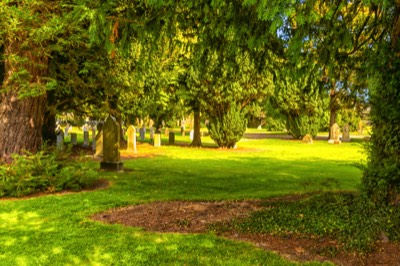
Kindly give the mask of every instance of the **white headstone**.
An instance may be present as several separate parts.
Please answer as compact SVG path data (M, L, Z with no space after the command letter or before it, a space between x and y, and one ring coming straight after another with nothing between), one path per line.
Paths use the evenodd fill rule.
M137 152L136 143L136 129L131 125L130 125L127 130L128 139L127 150L129 152Z
M190 140L193 141L194 137L194 132L193 128L190 132Z
M161 135L160 133L156 133L155 135L154 133L154 147L160 147L161 145Z

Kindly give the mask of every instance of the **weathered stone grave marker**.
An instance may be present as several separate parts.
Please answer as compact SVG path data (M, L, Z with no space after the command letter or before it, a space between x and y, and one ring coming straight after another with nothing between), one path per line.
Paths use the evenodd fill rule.
M77 133L73 133L69 134L71 135L71 144L73 145L77 145Z
M169 145L175 145L175 133L173 132L169 132Z
M57 145L57 149L59 150L63 150L64 148L64 134L60 129L57 133L57 141L56 139Z
M160 147L161 145L161 133L155 133L154 136L154 147Z
M95 152L94 157L99 158L103 156L103 125L102 123L98 123L97 126L97 132L95 140L96 144L95 143L96 147L94 148L96 148Z
M142 142L145 141L146 128L144 124L140 129L140 138Z
M119 145L120 141L120 127L118 123L112 116L109 116L103 126L103 160L101 163L101 169L106 170L119 171L123 171L123 163L120 159Z
M137 152L136 141L136 128L135 130L134 126L130 125L127 130L128 139L127 150L129 152Z
M343 127L342 140L342 142L349 142L351 141L350 134L350 128L349 124L346 123Z
M330 130L330 136L331 136L329 140L328 139L328 143L335 144L339 144L341 143L340 138L340 128L336 122L335 124L333 124Z

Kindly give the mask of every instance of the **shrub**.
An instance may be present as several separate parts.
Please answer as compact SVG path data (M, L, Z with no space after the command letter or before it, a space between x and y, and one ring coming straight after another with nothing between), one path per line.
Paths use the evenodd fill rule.
M306 134L310 134L314 139L316 137L320 127L320 117L315 115L302 114L298 115L292 115L288 114L287 116L286 127L288 131L289 134L295 139L302 139Z
M229 110L225 113L215 114L209 117L209 122L207 126L211 137L216 143L219 147L228 148L233 148L237 142L241 139L246 129L247 122L245 118L244 113L240 108L235 105L231 105Z
M369 199L365 194L359 195L340 193L342 194L326 193L297 202L280 202L270 203L265 210L254 213L251 217L235 222L231 225L239 231L247 233L269 233L285 235L288 234L294 234L306 236L312 236L329 237L334 239L338 239L346 250L359 251L368 251L372 248L374 243L384 234L391 240L400 241L400 208L393 206L384 205L377 204ZM226 231L227 225L223 225Z
M88 166L88 162L82 157L72 160L70 159L70 151L62 152L46 148L35 154L28 153L24 155L13 155L13 161L9 164L4 164L0 165L0 197L9 196L14 197L18 197L42 191L53 192L64 190L72 190L77 191L93 184L97 178L97 174L93 169Z

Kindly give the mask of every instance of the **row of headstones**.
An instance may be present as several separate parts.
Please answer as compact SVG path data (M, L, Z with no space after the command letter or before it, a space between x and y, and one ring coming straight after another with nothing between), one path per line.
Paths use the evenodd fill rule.
M350 128L348 124L345 124L343 127L342 137L340 140L340 128L338 124L336 123L334 124L333 124L330 130L330 136L331 136L328 142L332 144L339 144L342 142L349 142L351 141L350 134Z
M96 127L92 125L92 148L95 152L95 156L100 157L102 156L102 127L102 123L97 123L97 135L96 132ZM132 125L127 128L128 142L128 151L137 151L136 144L136 129ZM64 132L58 129L57 140L57 147L62 150L64 146L64 137L69 136L69 131L72 127L68 125L64 128ZM154 127L150 127L150 139L154 146L157 147L161 146L161 134L155 133ZM88 127L83 127L83 147L89 147L90 144ZM145 141L146 131L146 127L142 127L139 129L139 133L141 141ZM175 145L175 132L169 132L169 145ZM70 133L71 137L71 145L77 145L77 133ZM192 142L194 135L194 130L190 130L190 139ZM181 130L181 133L184 137L184 133Z

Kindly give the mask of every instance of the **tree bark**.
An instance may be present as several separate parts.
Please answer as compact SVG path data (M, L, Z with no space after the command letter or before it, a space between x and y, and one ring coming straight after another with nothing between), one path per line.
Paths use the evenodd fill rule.
M331 139L331 130L332 126L336 123L337 113L337 112L339 109L336 94L335 88L333 83L333 88L331 89L330 96L330 101L329 108L330 112L329 131L329 135L328 139Z
M191 144L192 147L201 147L202 145L201 139L201 135L200 128L201 128L200 123L200 110L195 110L194 113L194 126L193 130L194 130L193 140Z
M44 85L40 78L47 76L48 72L48 58L41 53L38 49L23 49L20 45L23 40L13 40L4 44L5 66L5 74L3 84L5 91L0 97L0 157L6 158L15 153L22 154L25 150L35 153L40 147L42 143L42 129L46 104L46 96L45 91L41 94L36 92L29 96L20 99L18 93L21 88L21 84L30 86L24 90L37 89ZM15 79L14 75L23 69L30 74L19 79ZM15 56L25 59L19 61Z

